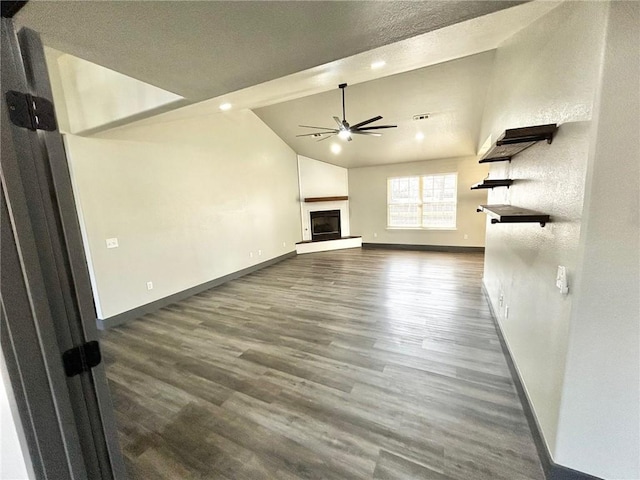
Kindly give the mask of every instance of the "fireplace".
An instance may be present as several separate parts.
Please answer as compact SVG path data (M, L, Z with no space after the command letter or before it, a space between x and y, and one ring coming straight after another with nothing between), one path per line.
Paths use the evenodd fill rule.
M341 227L340 210L329 210L325 211L318 211L310 212L311 227L312 241L318 241L340 239L341 237Z

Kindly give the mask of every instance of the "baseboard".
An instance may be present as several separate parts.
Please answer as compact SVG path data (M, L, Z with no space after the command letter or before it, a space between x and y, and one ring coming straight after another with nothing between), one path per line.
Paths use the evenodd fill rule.
M163 298L105 319L97 319L97 323L98 329L103 330L116 326L144 315L158 310L166 306L215 287L272 265L288 258L295 257L297 252L293 251L285 254L246 268L176 293Z
M414 244L402 244L380 243L363 243L361 248L380 249L402 250L425 251L449 252L454 253L484 253L485 247L463 246L426 245Z
M503 352L507 362L510 373L523 408L524 413L531 431L534 442L545 474L546 480L603 480L598 477L557 464L554 462L548 449L528 395L526 391L519 371L515 364L511 353L502 331L500 324L484 282L483 281L482 287L501 346Z

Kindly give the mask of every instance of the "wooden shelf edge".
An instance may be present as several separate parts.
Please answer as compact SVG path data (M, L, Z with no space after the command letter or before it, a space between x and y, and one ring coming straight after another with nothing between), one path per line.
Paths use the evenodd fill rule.
M478 162L483 163L510 161L515 156L539 141L546 140L548 144L552 143L554 136L558 129L557 123L512 129L507 129L498 139L492 147Z
M484 163L488 163L499 162L507 161L511 162L511 156L500 156L502 157L486 158L482 158L479 162L480 164Z
M496 145L498 146L521 143L535 142L545 140L549 143L552 143L553 137L558 129L557 124L549 124L527 127L512 129L507 129L503 135L497 140Z
M486 179L481 182L476 183L470 187L471 190L482 189L492 189L496 187L500 187L505 186L508 188L515 182L511 179Z
M509 205L500 205L479 205L476 210L478 212L485 212L491 219L491 224L500 223L539 223L542 228L550 221L550 215L535 211Z
M344 201L348 200L349 196L334 196L330 197L308 197L304 198L304 202L307 203L319 202L340 201Z

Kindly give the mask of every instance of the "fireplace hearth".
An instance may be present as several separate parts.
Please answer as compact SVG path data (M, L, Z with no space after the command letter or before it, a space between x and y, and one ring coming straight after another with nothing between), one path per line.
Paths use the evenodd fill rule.
M310 212L312 242L321 241L339 239L341 238L341 227L340 210L327 210L325 211L318 211Z

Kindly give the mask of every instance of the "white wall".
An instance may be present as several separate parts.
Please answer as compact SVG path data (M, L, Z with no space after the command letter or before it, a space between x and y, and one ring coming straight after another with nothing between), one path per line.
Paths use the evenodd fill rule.
M612 122L606 132L598 132L596 100L600 86L609 2L566 2L498 47L493 81L483 122L483 138L490 134L495 138L507 128L548 123L560 123L560 129L552 145L540 143L520 154L510 163L492 164L491 176L507 175L518 181L509 191L497 190L489 194L489 203L507 203L548 213L553 219L544 229L535 224L487 225L484 281L547 444L555 461L573 468L609 478L638 478L634 476L619 477L622 466L637 461L637 441L624 445L629 429L637 429L637 391L631 386L619 405L615 399L616 392L607 392L607 377L614 376L617 387L623 379L637 382L637 316L624 314L623 326L614 334L600 322L605 320L592 309L589 319L581 318L586 310L575 289L580 277L591 276L596 285L606 281L601 270L582 265L595 259L580 256L582 227L588 225L593 212L583 209L593 137L603 135L602 145L608 145L613 138L609 136L617 126ZM637 156L621 160L616 153L604 170L616 163L623 168L626 162L635 162L635 189L622 194L623 185L609 185L612 204L604 214L621 222L637 222ZM631 324L635 325L634 348L623 358L636 362L634 366L622 366L617 362L601 363L596 377L585 383L593 372L587 368L617 353L624 343L618 343L619 335L633 332ZM557 265L567 266L571 291L563 297L554 285ZM621 109L633 105L629 90L637 91L637 80L613 87L619 97ZM606 249L617 249L615 230L602 229L591 235ZM636 197L622 208L635 208L635 221L630 214L619 216L613 207L613 198L630 198ZM637 136L637 110L627 120L636 120L619 149L626 151L629 139ZM606 302L599 312L616 318L616 305ZM595 418L595 411L604 416L617 407L628 409L607 419ZM635 228L635 255L626 256L627 261L637 263L637 228L628 225L620 230ZM587 288L591 302L605 302L592 286ZM631 308L639 293L637 287L623 308ZM573 411L558 429L561 404L563 413ZM628 43L625 55L638 50L637 43ZM635 425L621 426L622 418L636 420ZM592 394L599 390L600 397L591 407ZM567 354L570 337L573 343L569 364ZM634 246L625 244L621 252L632 252ZM582 322L593 327L589 333L583 330ZM635 394L636 405L630 409L628 403ZM637 56L626 60L637 66ZM624 373L611 370L613 366L621 367ZM504 307L498 300L504 293ZM506 319L505 307L509 305L509 315ZM592 358L580 364L573 362Z
M486 203L487 194L485 190L470 190L471 185L479 182L486 177L488 169L487 164L478 164L478 159L474 156L379 166L353 168L349 170L349 183L351 214L351 225L353 234L363 236L363 242L375 243L454 246L484 246L485 216L475 212L477 205ZM427 174L450 173L458 172L457 230L421 230L387 229L387 179L392 177Z
M596 111L598 116L589 158L582 226L580 260L571 316L569 346L557 438L556 459L559 463L609 479L640 479L640 186L640 7L640 2L611 2L600 96Z
M300 225L296 154L249 110L243 110L173 121L148 122L143 126L129 125L92 138L66 135L66 143L95 290L100 318L106 318L292 251L300 237ZM119 248L107 249L105 239L118 237ZM147 281L153 281L154 290L147 290Z
M74 56L60 52L46 47L46 57L56 102L56 112L62 132L79 133L133 117L144 112L153 111L161 107L166 107L180 101L183 97Z
M348 178L348 172L346 168L330 164L300 155L298 155L300 186L301 200L307 197L348 196L349 191Z
M350 223L349 200L304 203L304 198L345 196L349 196L348 169L298 155L298 166L300 197L300 206L302 230L302 239L306 241L311 240L310 216L311 212L327 210L340 210L341 226L341 235L345 237L350 235Z

